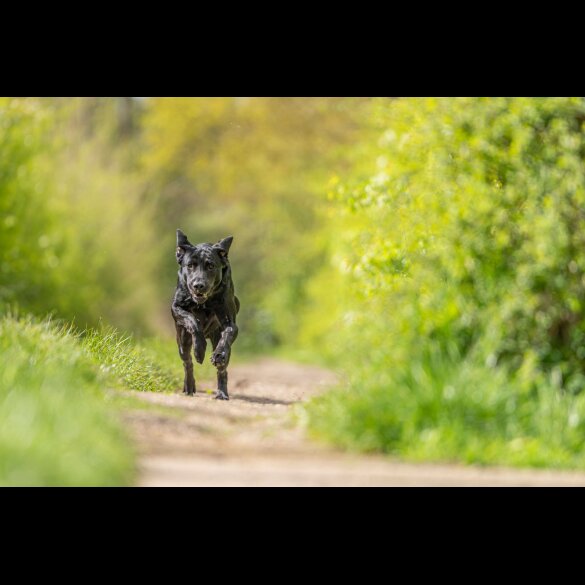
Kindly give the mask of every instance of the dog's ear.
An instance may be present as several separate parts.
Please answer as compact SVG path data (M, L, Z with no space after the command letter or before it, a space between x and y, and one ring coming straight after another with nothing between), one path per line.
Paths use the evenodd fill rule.
M229 250L233 240L233 236L229 236L216 243L213 247L223 259L227 258Z
M179 264L181 263L185 253L187 246L193 246L188 240L187 236L179 229L177 229L177 238L176 257Z

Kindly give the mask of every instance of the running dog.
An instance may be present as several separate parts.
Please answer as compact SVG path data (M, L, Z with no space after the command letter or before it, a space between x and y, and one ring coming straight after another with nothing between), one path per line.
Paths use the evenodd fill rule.
M229 400L227 384L228 379L227 370L231 353L231 348L238 335L236 316L240 307L239 299L235 296L228 254L233 240L232 236L226 237L215 244L205 243L194 245L189 242L187 237L181 230L177 230L176 258L179 265L177 286L172 303L171 311L175 322L177 342L185 373L183 391L186 395L193 395L196 391L191 352L193 348L196 361L201 364L204 358L208 339L212 342L213 351L210 360L217 369L218 388L215 398L221 400Z

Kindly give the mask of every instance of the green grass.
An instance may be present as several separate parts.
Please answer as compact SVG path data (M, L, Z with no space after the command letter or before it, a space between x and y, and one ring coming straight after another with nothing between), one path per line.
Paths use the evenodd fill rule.
M110 486L131 484L135 476L134 452L115 415L106 403L102 389L109 377L97 367L72 332L49 322L38 322L29 318L16 319L5 316L0 318L0 486Z
M501 369L487 366L471 357L455 359L436 354L414 355L408 363L391 369L361 369L347 388L338 388L314 399L305 407L302 416L312 436L354 451L388 453L407 460L422 461L462 462L472 464L585 469L585 396L563 394L553 384L554 380L543 378L538 385L523 383L520 374L512 375Z
M149 338L137 341L108 326L82 331L47 319L43 321L29 316L19 316L13 312L0 317L0 486L102 486L131 485L135 478L135 457L129 436L120 423L119 412L126 410L146 409L179 416L174 409L146 404L129 394L117 391L122 389L146 392L172 392L182 387L183 370L174 341ZM207 359L203 365L195 365L199 391L210 391L215 385L215 369Z
M177 355L173 364L162 349L168 347L172 347L175 343L167 342L145 341L143 346L133 341L131 337L122 335L114 327L106 326L98 330L88 330L82 333L80 337L82 347L91 357L104 373L110 375L110 379L116 380L120 386L139 391L170 391L174 390L182 385L182 367Z
M120 411L143 408L165 410L155 405L146 405L131 395L117 391L123 389L163 392L173 391L182 386L182 370L174 342L149 339L139 343L109 327L81 332L50 320L41 321L35 318L6 315L0 317L0 486L104 486L131 485L135 478L135 456L130 439L119 418Z

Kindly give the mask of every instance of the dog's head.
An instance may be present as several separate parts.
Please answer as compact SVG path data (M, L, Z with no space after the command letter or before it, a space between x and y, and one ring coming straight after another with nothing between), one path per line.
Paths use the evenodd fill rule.
M179 272L179 277L193 299L197 304L202 304L219 289L224 275L224 271L228 266L228 253L234 237L228 236L215 244L205 243L193 245L188 241L187 237L181 230L177 230L177 240L176 257L180 267Z

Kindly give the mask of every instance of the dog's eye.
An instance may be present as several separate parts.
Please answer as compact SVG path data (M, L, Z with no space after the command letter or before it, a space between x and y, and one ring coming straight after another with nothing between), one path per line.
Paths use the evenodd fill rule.
M206 268L209 270L213 269L214 268L214 264L210 262L207 262L206 264Z

